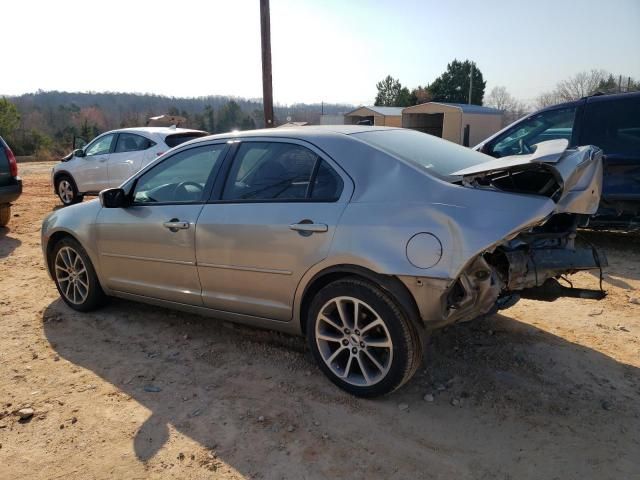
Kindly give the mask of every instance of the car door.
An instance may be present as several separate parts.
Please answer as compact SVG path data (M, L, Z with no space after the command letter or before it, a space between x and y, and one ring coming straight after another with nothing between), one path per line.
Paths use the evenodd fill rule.
M634 213L640 203L640 95L630 95L611 99L606 96L590 98L585 109L583 125L581 132L580 144L591 144L600 147L603 151L604 176L602 200L602 205L612 209L611 213L615 215L625 212Z
M147 155L148 151L155 143L151 140L141 135L128 132L121 132L118 135L113 153L111 153L107 163L108 164L109 186L116 187L120 185L143 166L143 161Z
M226 182L216 188L212 201L205 205L199 218L196 233L196 254L199 274L202 284L204 305L214 309L283 321L291 320L294 294L302 275L311 267L327 256L336 226L353 190L352 181L338 166L311 145L293 140L256 140L244 140L235 144L233 160L227 160Z
M97 243L101 267L107 287L115 291L193 305L202 305L201 288L196 267L195 250L195 227L205 200L209 197L214 180L227 149L226 143L191 147L181 150L143 171L139 176L132 180L135 184L130 194L131 205L125 208L102 208L96 220Z
M97 192L109 186L108 167L107 163L117 134L109 133L98 137L89 144L84 150L84 155L76 168L73 172L74 179L80 192Z

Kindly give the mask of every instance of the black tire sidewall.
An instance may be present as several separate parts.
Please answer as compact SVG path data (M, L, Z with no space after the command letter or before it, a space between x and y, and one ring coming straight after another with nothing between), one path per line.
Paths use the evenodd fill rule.
M306 321L306 335L311 352L319 367L328 378L339 387L354 395L362 397L373 397L386 394L393 391L402 385L411 376L407 372L411 370L416 349L421 347L414 342L418 335L410 331L413 327L402 310L385 291L371 283L358 279L343 279L332 283L320 290L311 302ZM382 319L388 329L393 346L393 355L391 367L384 379L369 387L361 387L350 384L337 377L325 363L317 347L315 333L315 324L320 309L331 299L340 296L350 296L363 301L372 307Z
M73 238L67 237L57 242L52 251L52 255L49 260L51 265L51 271L57 288L63 301L71 308L78 311L85 312L94 310L104 304L106 297L102 289L92 263L88 255L82 246ZM78 253L84 262L89 283L89 293L85 301L80 304L75 304L69 301L64 294L58 282L55 270L55 260L58 253L63 247L67 247L71 248Z

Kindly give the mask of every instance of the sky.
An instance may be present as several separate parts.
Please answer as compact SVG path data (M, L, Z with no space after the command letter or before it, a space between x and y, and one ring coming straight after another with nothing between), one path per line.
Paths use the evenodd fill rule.
M274 102L281 104L321 102L371 105L376 93L375 83L390 74L410 88L432 82L454 58L474 60L487 81L486 93L499 84L526 103L564 79L580 71L596 68L640 79L640 0L450 0L271 0L271 22ZM138 92L178 96L230 95L252 98L262 98L259 0L168 0L64 0L50 1L22 0L3 2L2 51L0 63L0 94L13 95L41 90Z

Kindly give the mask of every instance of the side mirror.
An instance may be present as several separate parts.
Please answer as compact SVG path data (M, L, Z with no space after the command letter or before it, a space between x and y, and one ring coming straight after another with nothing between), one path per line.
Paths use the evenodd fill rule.
M80 158L85 157L86 155L83 149L77 149L73 151L73 156Z
M103 190L99 193L99 197L101 204L103 208L123 208L129 206L129 201L127 196L125 192L122 188L111 188Z

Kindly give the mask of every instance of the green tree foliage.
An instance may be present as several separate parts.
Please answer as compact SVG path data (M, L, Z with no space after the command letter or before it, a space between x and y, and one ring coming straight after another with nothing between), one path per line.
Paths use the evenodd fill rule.
M427 85L427 87L418 86L411 91L410 105L416 105L429 102L432 100L432 96L429 90Z
M411 105L411 93L407 88L402 86L399 80L388 75L386 78L376 84L378 91L375 101L375 106L389 106L402 107Z
M214 108L209 104L204 107L203 124L202 129L211 133L215 133L215 115Z
M219 112L216 132L226 132L239 129L242 121L242 111L238 103L233 100L231 100L220 109Z
M473 79L471 104L482 105L486 83L480 70L474 63L467 60L463 62L454 59L447 67L447 70L441 75L428 87L434 101L453 103L467 103L469 94L470 73L473 64Z
M0 98L0 136L7 137L14 133L19 124L20 118L17 107L15 105L4 98Z

